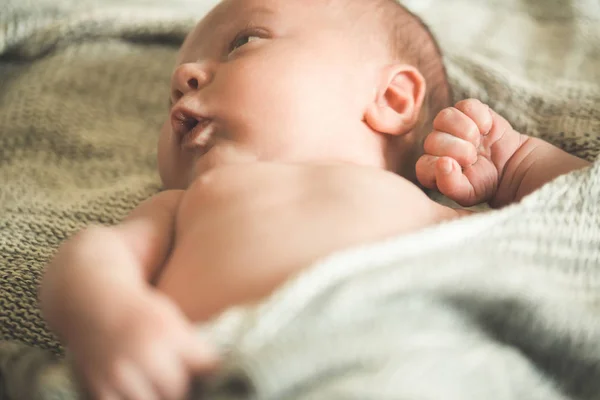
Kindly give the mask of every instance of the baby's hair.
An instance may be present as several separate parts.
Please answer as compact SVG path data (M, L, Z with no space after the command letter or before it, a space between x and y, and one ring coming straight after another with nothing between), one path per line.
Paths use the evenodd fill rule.
M417 68L425 78L427 88L424 102L422 123L427 130L433 119L441 110L450 105L452 98L451 88L449 84L441 50L433 34L425 22L407 9L396 0L348 0L355 4L361 3L370 9L366 12L375 18L377 23L388 36L388 46L392 60L408 63Z
M425 100L425 107L431 115L431 119L435 117L439 111L450 105L452 98L451 88L449 84L446 70L443 60L442 52L433 34L424 21L402 6L395 0L371 0L379 10L379 13L385 27L389 28L391 55L400 60L413 64L423 75L427 84L427 92Z
M353 25L362 32L376 32L378 36L388 37L385 46L389 52L390 61L410 64L419 70L426 82L426 93L418 124L414 130L414 142L410 145L415 164L423 149L423 141L432 128L434 118L442 110L451 105L452 93L443 59L442 52L432 32L422 19L411 12L396 0L330 0L331 4L336 3L352 15Z

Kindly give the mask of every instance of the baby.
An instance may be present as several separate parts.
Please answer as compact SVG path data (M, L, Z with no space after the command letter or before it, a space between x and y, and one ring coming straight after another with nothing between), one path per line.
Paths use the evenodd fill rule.
M438 48L423 23L392 0L224 0L205 17L183 43L172 79L170 118L162 128L158 152L159 171L166 190L143 202L117 227L89 227L63 244L45 273L40 291L41 307L47 322L69 349L82 380L98 399L183 399L191 376L210 372L217 364L215 351L195 335L194 323L212 318L229 307L260 301L286 280L332 252L430 226L466 214L431 201L414 182L417 178L424 187L435 188L465 206L487 201L496 208L518 200L560 174L588 164L540 140L514 132L508 122L477 100L467 100L448 108L450 94Z

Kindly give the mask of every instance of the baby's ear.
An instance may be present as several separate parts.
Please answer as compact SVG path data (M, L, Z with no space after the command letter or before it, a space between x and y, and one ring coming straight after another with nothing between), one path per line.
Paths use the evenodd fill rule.
M421 73L413 66L404 64L393 64L383 68L380 81L377 86L375 99L367 107L364 118L366 123L375 131L385 134L394 135L399 135L410 132L416 125L425 96L426 86L425 80Z

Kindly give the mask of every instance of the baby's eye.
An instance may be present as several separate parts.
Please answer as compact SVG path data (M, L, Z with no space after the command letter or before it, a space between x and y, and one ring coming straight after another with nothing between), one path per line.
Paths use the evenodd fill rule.
M261 37L255 34L251 34L247 33L249 34L244 34L240 35L233 40L231 44L229 49L229 53L233 52L239 48L247 44L256 40L259 40Z

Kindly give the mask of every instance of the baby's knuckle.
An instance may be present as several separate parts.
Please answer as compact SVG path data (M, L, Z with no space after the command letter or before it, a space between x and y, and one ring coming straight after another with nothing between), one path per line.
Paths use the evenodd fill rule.
M424 142L423 145L424 151L426 154L430 154L433 152L434 148L436 145L437 136L433 132L426 137Z
M470 111L478 107L481 107L482 103L478 99L472 98L468 98L470 99L465 99L458 102L456 105L457 108L463 110L467 111L468 110Z
M457 108L453 107L448 107L442 111L442 113L441 117L444 118L449 119L453 117L459 112Z
M478 151L476 147L472 145L470 147L469 145L468 156L470 160L477 160L478 155Z
M471 124L467 130L466 134L467 138L468 141L472 143L476 142L481 135L481 134L480 130L478 126L474 124Z
M455 104L457 108L465 107L469 108L476 107L480 107L483 103L478 99L472 98L468 98L470 99L464 99Z
M451 119L453 115L456 110L454 107L447 107L439 112L435 118L434 121L434 126L439 126L444 123L449 119Z

